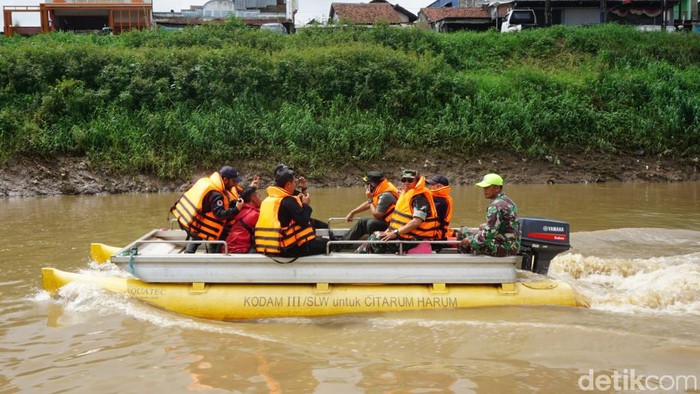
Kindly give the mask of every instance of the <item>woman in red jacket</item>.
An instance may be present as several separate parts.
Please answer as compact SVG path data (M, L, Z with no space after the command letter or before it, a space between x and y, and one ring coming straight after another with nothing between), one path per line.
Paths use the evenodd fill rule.
M253 187L248 187L240 193L244 203L239 213L235 216L226 241L228 245L229 253L243 253L254 252L255 248L253 243L254 229L260 213L261 198L257 192L257 188Z

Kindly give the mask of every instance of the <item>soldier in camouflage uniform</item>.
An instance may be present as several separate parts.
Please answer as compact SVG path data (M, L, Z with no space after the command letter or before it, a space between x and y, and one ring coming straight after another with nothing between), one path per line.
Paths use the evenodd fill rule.
M503 180L498 174L487 174L476 186L483 188L485 198L492 200L486 211L486 223L481 224L478 228L465 228L461 230L460 250L464 253L485 254L500 257L517 254L519 250L521 238L520 223L515 203L506 196L502 190Z

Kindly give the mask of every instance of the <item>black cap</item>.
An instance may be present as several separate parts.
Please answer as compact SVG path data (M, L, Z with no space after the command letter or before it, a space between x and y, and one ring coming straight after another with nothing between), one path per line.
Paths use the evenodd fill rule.
M277 174L277 172L281 170L282 169L288 167L284 164L280 163L281 164L276 165L273 170L273 176Z
M430 185L435 184L441 184L445 186L449 186L449 180L444 176L439 174L437 174L426 180L426 183Z
M273 168L273 176L276 176L279 171L287 169L288 170L294 171L294 169L284 164L280 163Z
M363 177L363 181L366 183L380 183L385 177L383 173L378 171L371 171L367 173L365 177Z
M287 182L294 180L295 172L290 168L285 166L275 171L275 185L279 187L283 187Z
M228 166L223 166L219 171L220 175L224 178L230 179L235 181L239 183L243 181L239 176L238 171L233 168L234 167Z

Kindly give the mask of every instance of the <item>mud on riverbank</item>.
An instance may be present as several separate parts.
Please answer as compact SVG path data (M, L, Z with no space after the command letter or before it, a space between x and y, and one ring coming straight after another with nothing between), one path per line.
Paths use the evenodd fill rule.
M454 184L474 184L485 172L498 172L510 184L637 182L672 182L700 180L700 161L699 157L665 158L637 155L626 156L569 154L536 160L510 155L497 155L493 154L476 157L454 157L405 160L379 160L373 163L346 163L323 169L297 167L297 172L308 177L312 187L338 187L360 185L362 174L369 170L382 170L391 178L397 178L401 168L416 168L424 174L442 173ZM0 169L0 197L23 197L45 195L64 195L170 192L183 190L191 181L216 169L200 169L193 174L192 179L165 180L149 175L123 175L104 172L96 168L85 158L64 158L52 161L24 158L9 163ZM231 164L241 172L244 178L249 179L254 174L260 175L264 186L271 180L271 168L277 163L249 162L239 162L234 160Z

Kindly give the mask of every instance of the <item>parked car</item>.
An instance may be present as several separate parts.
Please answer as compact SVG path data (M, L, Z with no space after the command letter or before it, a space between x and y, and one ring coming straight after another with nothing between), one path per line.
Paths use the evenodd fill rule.
M260 26L261 31L262 30L268 30L276 33L283 34L288 34L287 28L282 24L280 23L265 23Z
M511 9L506 15L501 26L501 32L515 32L520 31L525 28L530 28L537 27L537 21L535 13L532 9Z

